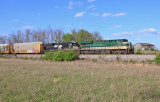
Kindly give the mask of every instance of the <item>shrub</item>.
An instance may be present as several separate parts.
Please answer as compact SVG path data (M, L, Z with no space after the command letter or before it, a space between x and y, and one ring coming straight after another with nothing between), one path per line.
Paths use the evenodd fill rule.
M156 49L153 51L157 52L160 50Z
M151 51L154 51L154 48L151 48Z
M149 50L148 47L145 47L144 50L147 51Z
M63 51L56 51L58 52L54 52L54 56L52 58L53 61L64 61L64 56L65 52Z
M158 54L155 59L156 60L154 60L156 64L160 64L160 54Z
M77 55L75 51L69 50L65 52L64 57L64 61L72 61L77 59Z
M46 52L45 55L45 59L49 60L53 60L52 59L54 56L54 52Z
M141 49L137 49L134 53L135 54L142 54Z
M77 55L75 51L70 50L68 51L61 51L53 52L49 52L45 53L45 59L55 61L72 61L77 59Z

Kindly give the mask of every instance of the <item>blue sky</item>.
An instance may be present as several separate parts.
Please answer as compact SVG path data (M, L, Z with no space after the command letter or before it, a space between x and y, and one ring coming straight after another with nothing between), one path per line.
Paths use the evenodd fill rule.
M159 3L160 5L160 0L0 0L0 35L5 36L10 33L19 30L24 30L28 28L31 29L38 29L36 28L46 29L49 25L54 28L61 28L65 32L69 32L73 29L85 29L91 32L97 31L101 33L102 37L106 39L114 39L125 38L130 40L133 44L142 42L147 43L151 43L156 45L156 47L160 48L160 14L159 12L160 8Z

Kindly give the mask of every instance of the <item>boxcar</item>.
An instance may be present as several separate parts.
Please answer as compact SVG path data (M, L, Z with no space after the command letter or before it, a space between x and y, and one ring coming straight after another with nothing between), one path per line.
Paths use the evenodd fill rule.
M44 50L42 42L30 42L28 43L16 43L12 45L10 45L10 51L11 49L10 53L25 54L30 53L28 54L33 54L38 53L36 54L43 53L43 49Z
M7 44L0 44L0 53L5 54L11 53L10 52L9 45Z
M108 53L113 54L111 53L120 54L124 54L133 53L133 48L131 42L127 42L129 41L126 39L117 39L113 40L109 40L95 41L90 41L80 42L81 50L80 50L82 54L89 53Z

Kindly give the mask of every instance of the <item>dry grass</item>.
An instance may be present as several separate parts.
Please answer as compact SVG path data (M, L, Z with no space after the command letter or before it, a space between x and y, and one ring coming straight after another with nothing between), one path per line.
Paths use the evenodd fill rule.
M87 102L85 101L94 102L106 101L111 102L140 102L144 101L153 102L160 102L160 67L155 65L131 64L121 64L111 63L107 64L96 62L88 61L62 62L57 63L48 61L40 61L36 60L34 61L30 60L12 59L0 59L0 101L20 102L25 101L36 102L34 101L40 102L38 101L51 102L49 101L60 102L64 101L67 102Z

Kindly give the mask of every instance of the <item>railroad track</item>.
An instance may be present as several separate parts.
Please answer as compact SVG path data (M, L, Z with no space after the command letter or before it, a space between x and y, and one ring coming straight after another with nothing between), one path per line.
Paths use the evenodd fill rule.
M95 59L110 60L116 60L118 58L122 60L132 60L130 59L135 60L139 60L137 61L141 60L145 60L148 59L152 60L157 56L155 55L141 55L127 54L123 55L125 54L104 54L106 55L98 54L94 54L96 55L91 54L85 55L87 54L83 55L81 54L80 53L79 58L84 59ZM43 54L3 54L0 56L8 57L23 58L40 58L46 56Z

